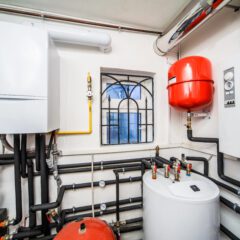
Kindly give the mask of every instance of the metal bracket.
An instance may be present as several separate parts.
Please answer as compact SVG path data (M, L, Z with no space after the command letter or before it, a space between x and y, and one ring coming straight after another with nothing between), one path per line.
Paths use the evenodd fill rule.
M206 118L210 119L211 118L210 113L211 112L192 112L191 115L192 118Z

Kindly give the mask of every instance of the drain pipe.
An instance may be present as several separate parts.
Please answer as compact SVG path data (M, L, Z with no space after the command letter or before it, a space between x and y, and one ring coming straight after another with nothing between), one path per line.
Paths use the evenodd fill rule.
M170 51L187 37L194 31L218 12L232 0L200 0L193 8L190 12L183 17L181 21L174 26L169 32L162 36L160 35L157 39L154 44L154 49L156 53L162 56L166 55Z

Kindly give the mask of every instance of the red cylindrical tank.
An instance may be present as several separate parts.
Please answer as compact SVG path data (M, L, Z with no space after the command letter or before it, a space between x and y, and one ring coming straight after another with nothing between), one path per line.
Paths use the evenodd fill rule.
M189 111L194 111L202 109L207 107L212 104L213 99L214 87L214 83L212 77L212 71L211 62L206 58L198 56L190 56L182 59L174 63L170 68L168 74L168 91L169 103L171 106L180 110Z
M54 239L55 240L114 240L116 239L114 234L112 230L108 224L106 222L96 218L85 218L84 220L72 222L65 226L57 235Z

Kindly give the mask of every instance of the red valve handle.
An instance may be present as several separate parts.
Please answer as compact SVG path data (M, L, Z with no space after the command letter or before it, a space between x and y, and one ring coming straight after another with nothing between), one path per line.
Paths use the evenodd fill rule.
M177 169L178 173L182 172L181 171L181 167L179 163Z

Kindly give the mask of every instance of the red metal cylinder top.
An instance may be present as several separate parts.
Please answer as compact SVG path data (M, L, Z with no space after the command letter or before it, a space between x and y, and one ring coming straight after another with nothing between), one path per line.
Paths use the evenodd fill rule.
M86 218L80 221L72 222L65 226L57 235L54 239L55 240L115 240L115 236L112 230L108 224L106 222L96 218Z
M171 106L180 110L189 111L194 111L209 107L213 100L214 87L213 85L214 83L212 79L212 71L211 62L206 58L198 56L193 56L184 58L174 63L170 68L168 74L168 93L169 103Z

